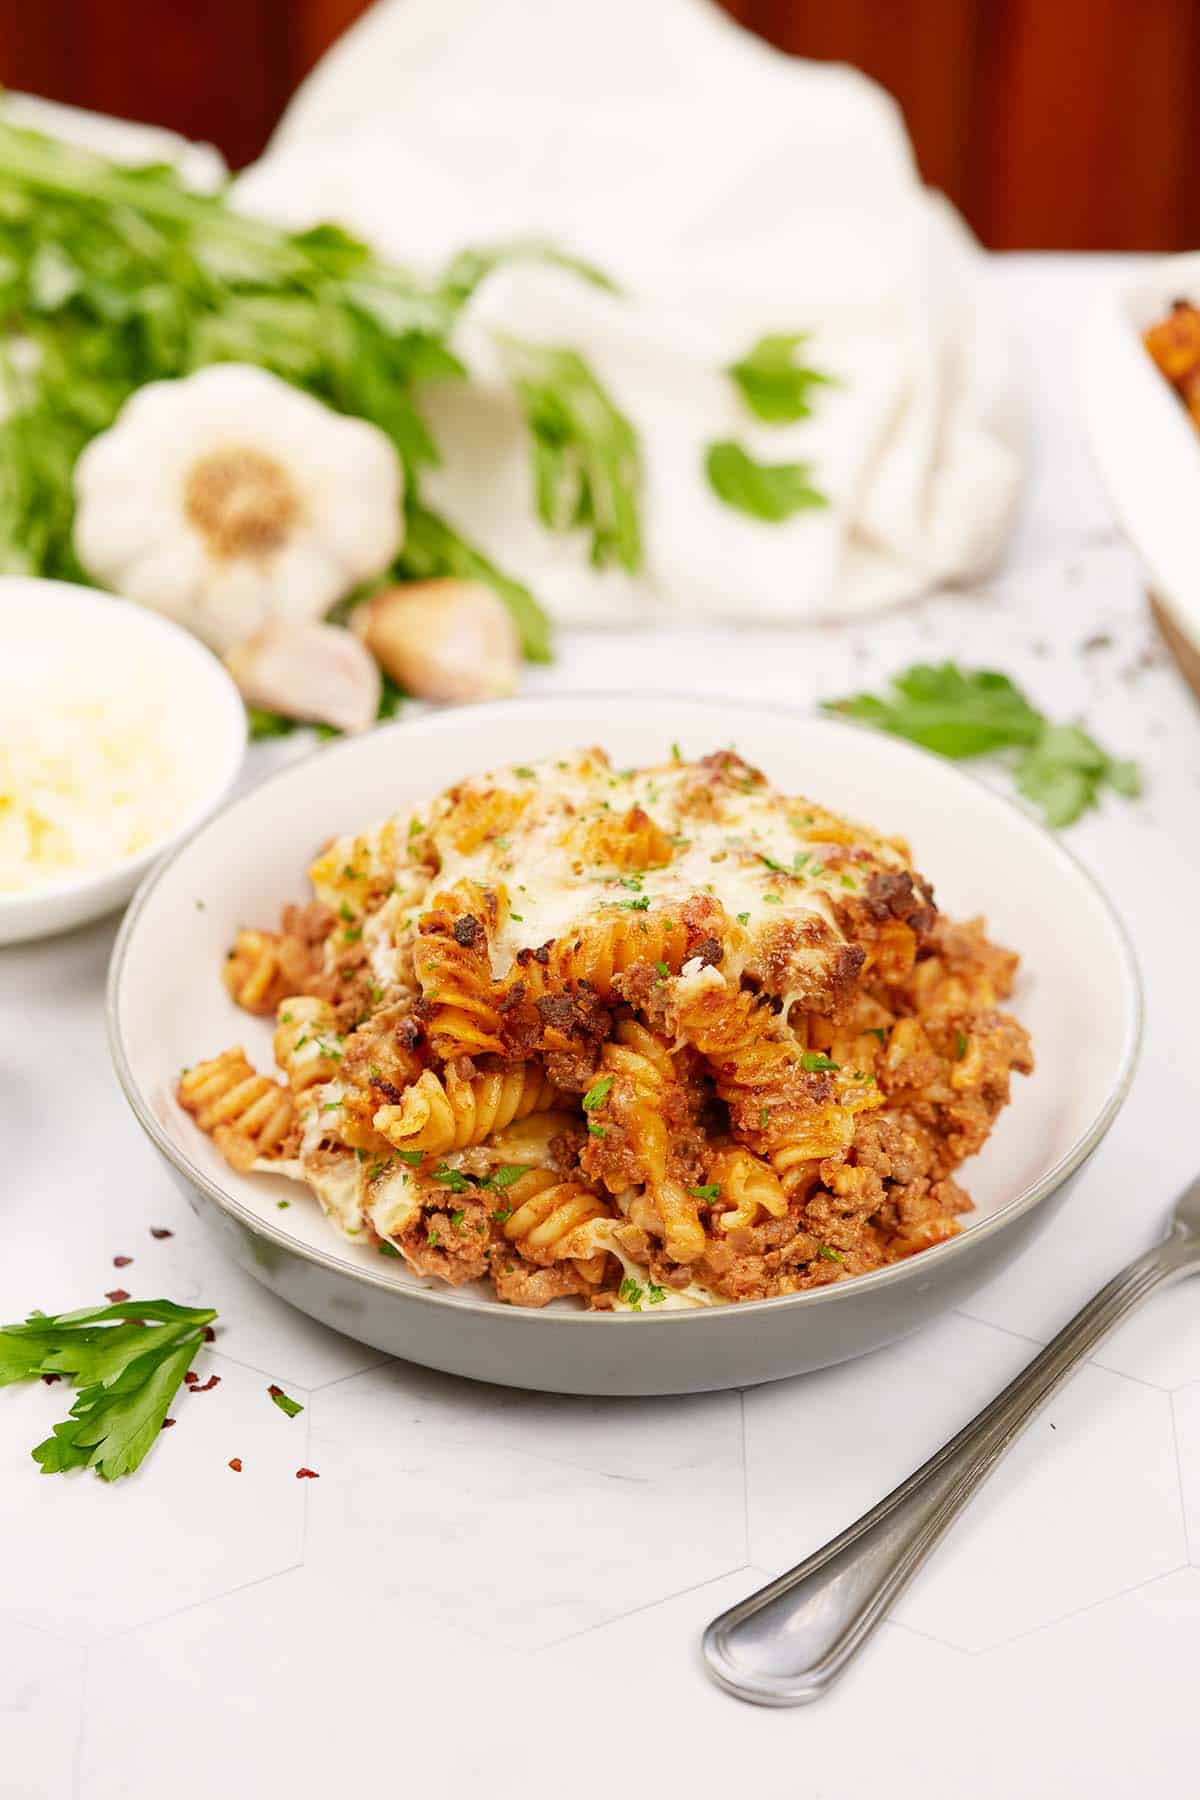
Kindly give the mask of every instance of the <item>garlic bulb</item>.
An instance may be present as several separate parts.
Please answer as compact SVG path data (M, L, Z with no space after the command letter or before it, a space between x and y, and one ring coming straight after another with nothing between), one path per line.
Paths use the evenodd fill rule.
M444 577L384 589L355 610L351 623L385 671L409 693L426 700L459 702L504 697L516 691L521 644L510 614L497 593L483 582Z
M316 721L353 733L367 729L377 716L382 684L379 670L369 651L348 630L320 623L276 621L226 654L225 662L247 702L293 717Z
M222 653L274 621L313 621L360 582L380 573L394 557L403 538L402 470L392 442L372 424L342 416L263 369L218 363L183 379L150 383L129 398L112 427L89 443L76 465L74 540L79 560L91 576L119 593L173 617Z

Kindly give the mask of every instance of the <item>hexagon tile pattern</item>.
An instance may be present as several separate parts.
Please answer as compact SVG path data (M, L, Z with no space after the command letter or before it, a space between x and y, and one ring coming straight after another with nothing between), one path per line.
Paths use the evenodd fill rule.
M736 1393L637 1401L593 1400L492 1389L413 1366L393 1365L326 1387L313 1396L312 1460L330 1470L311 1494L305 1565L325 1574L352 1576L393 1593L404 1617L451 1619L473 1634L524 1647L551 1642L741 1565L746 1560L740 1402Z
M201 1372L220 1375L220 1385L200 1394L181 1388L171 1406L177 1425L137 1473L109 1485L88 1472L46 1479L28 1453L70 1406L66 1385L7 1389L0 1415L0 1460L7 1473L0 1487L0 1544L20 1547L20 1555L7 1555L0 1590L0 1615L34 1622L74 1642L93 1642L287 1568L301 1558L305 1488L294 1472L308 1462L307 1412L291 1420L271 1402L264 1376L209 1352ZM163 1479L173 1452L187 1455L188 1480ZM78 1530L79 1484L91 1484L88 1531ZM240 1474L227 1467L233 1457L242 1457ZM308 1397L298 1389L291 1392L303 1404Z
M894 1613L895 1620L970 1651L995 1645L1177 1568L1187 1560L1168 1395L1091 1365L1078 1372L1005 1459L953 1529L952 1543L923 1570ZM796 1382L776 1384L746 1396L751 1560L775 1572L796 1562L866 1509L928 1457L1029 1359L1031 1345L973 1320L954 1316L872 1358L873 1380L863 1382L864 1364L842 1366ZM827 1437L838 1443L837 1459L823 1464L820 1445ZM851 1406L857 1427L852 1440L843 1425Z

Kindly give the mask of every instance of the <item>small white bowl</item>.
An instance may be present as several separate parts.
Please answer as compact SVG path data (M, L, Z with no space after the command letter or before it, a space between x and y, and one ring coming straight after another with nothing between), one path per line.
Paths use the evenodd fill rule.
M1124 531L1144 563L1156 595L1182 638L1200 656L1200 560L1196 548L1195 521L1200 505L1200 432L1143 345L1142 332L1167 316L1178 297L1200 305L1200 252L1157 260L1122 281L1098 301L1087 322L1082 349L1083 402L1092 453Z
M103 867L16 892L0 893L0 945L50 935L105 915L126 903L150 865L203 821L226 796L240 769L246 746L245 708L236 687L216 656L182 628L137 605L88 588L32 577L0 577L0 686L7 671L34 688L58 675L87 671L89 687L121 689L132 668L150 667L168 697L172 740L198 772L195 795L169 830L134 854Z

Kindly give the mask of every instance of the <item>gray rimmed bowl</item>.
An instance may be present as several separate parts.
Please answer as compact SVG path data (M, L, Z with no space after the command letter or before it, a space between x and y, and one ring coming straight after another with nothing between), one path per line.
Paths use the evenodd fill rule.
M547 1391L618 1395L678 1393L748 1385L820 1367L875 1349L955 1306L1017 1256L1068 1191L1114 1119L1132 1079L1141 1029L1140 980L1126 936L1105 895L1063 846L1017 807L949 764L889 737L771 705L727 704L663 695L570 694L458 709L395 725L323 750L269 779L202 827L148 878L129 909L113 951L108 990L109 1040L119 1080L136 1116L197 1213L238 1262L267 1287L323 1323L400 1357L469 1377ZM960 1174L978 1207L958 1238L886 1270L809 1293L704 1310L614 1316L573 1311L567 1302L538 1312L506 1307L475 1292L423 1284L399 1262L341 1239L292 1183L231 1171L172 1097L178 1069L238 1042L269 1069L271 1025L236 1010L219 980L223 955L241 924L273 924L282 902L305 898L305 868L323 841L418 801L470 773L601 742L619 766L665 760L674 742L688 758L731 743L779 785L906 838L951 915L986 914L992 935L1023 955L1013 1007L1032 1034L1038 1071L1021 1081L986 1147Z

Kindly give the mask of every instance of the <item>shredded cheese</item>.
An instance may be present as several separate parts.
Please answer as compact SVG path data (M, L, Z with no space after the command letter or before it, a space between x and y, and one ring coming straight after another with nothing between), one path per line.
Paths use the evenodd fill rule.
M0 675L0 894L30 891L107 869L159 842L179 823L199 795L200 774L172 725L159 674L153 667L129 668L121 684L90 685L82 670L32 687Z

